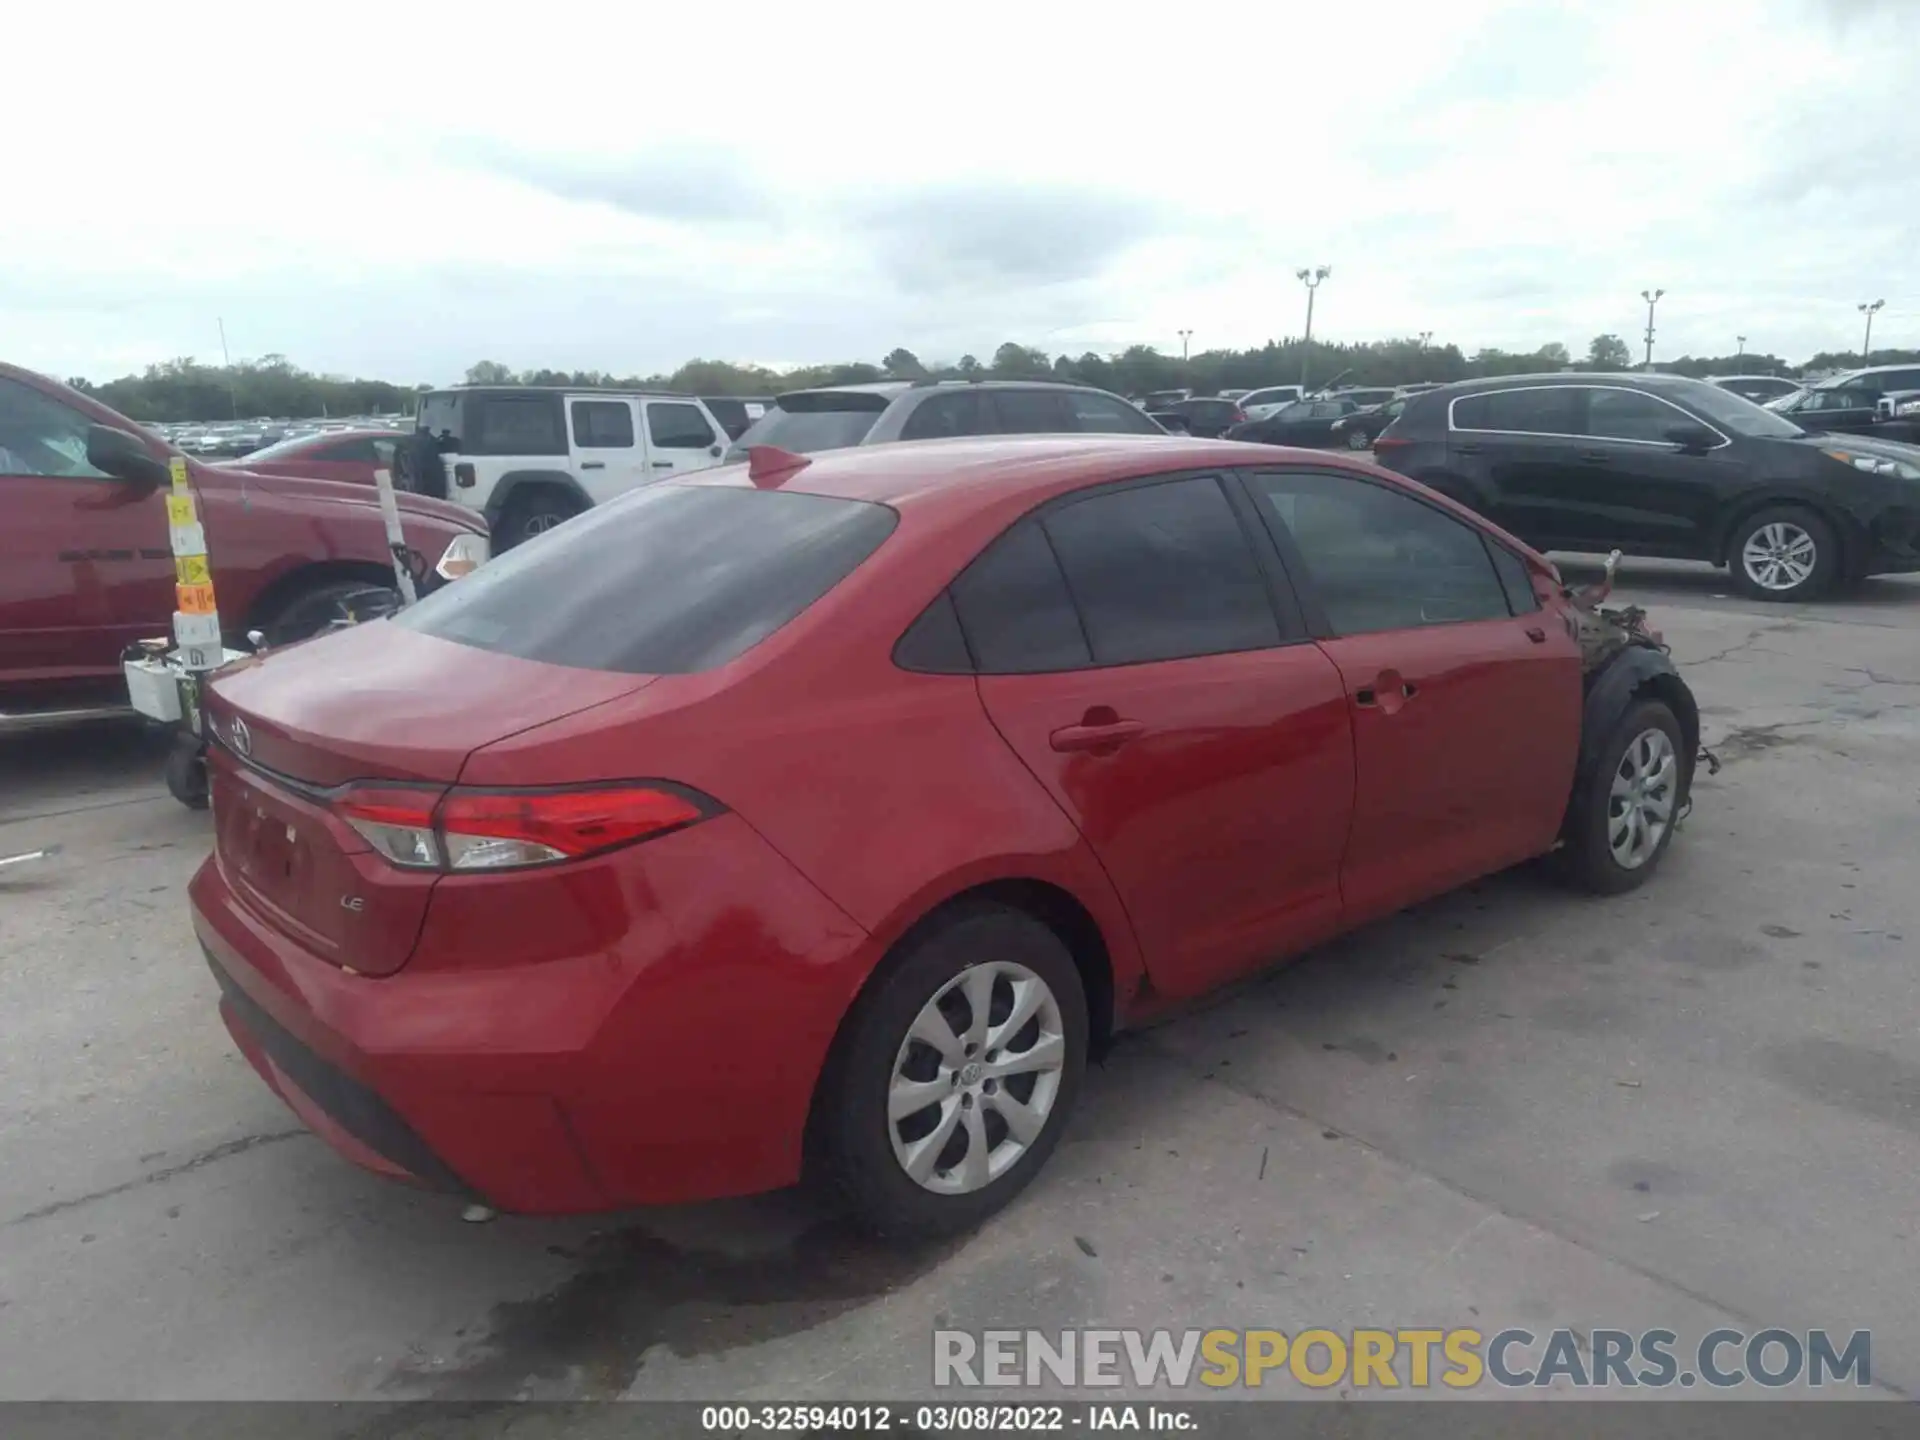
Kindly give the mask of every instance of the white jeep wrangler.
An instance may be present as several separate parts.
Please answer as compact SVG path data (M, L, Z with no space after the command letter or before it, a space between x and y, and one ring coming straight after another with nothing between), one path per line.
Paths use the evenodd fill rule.
M398 447L395 479L400 488L451 500L483 514L491 527L493 552L502 552L613 496L669 476L719 464L729 435L701 400L683 395L512 385L474 385L421 394L412 439Z

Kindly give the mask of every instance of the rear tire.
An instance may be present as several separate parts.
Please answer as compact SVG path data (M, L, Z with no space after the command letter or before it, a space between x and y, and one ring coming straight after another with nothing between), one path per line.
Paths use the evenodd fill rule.
M864 1228L885 1236L936 1237L970 1230L1011 1201L1043 1166L1069 1121L1084 1072L1090 1032L1083 983L1068 949L1050 928L1026 913L993 903L960 910L889 958L886 969L855 1005L821 1086L815 1115L820 1158ZM1012 1030L1014 1006L1031 1009ZM973 1009L979 995L988 996L984 1017ZM933 1033L942 1049L919 1038Z
M1728 547L1729 570L1735 586L1749 598L1788 603L1815 599L1833 589L1842 569L1840 547L1832 527L1817 513L1799 505L1768 506L1737 525Z
M577 501L558 489L543 486L515 494L502 510L499 523L493 533L498 551L508 550L554 528L583 511Z
M1346 436L1346 444L1348 449L1358 452L1371 450L1372 446L1372 438L1364 431L1359 429L1349 430Z
M182 734L174 742L165 761L164 776L169 793L187 808L195 810L207 809L211 798L203 744L196 735Z
M1679 820L1691 759L1685 754L1683 734L1673 711L1660 700L1645 700L1633 705L1617 723L1581 793L1574 796L1564 845L1555 858L1567 880L1595 894L1611 895L1637 888L1651 876L1663 858Z

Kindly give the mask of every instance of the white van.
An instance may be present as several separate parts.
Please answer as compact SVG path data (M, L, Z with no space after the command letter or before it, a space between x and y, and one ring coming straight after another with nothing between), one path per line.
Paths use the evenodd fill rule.
M1259 388L1242 396L1239 403L1250 421L1266 419L1285 406L1299 401L1304 398L1302 387L1297 385L1285 385Z
M485 516L492 530L494 553L499 553L607 499L653 481L719 464L730 437L699 398L672 394L549 387L457 386L420 395L413 443L402 445L395 463L400 488L450 499Z

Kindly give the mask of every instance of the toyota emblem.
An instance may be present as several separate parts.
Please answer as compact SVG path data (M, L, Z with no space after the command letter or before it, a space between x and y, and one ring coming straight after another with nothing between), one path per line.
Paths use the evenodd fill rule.
M250 756L251 750L251 741L250 732L243 719L236 717L230 722L229 731L230 742L236 752L243 757Z

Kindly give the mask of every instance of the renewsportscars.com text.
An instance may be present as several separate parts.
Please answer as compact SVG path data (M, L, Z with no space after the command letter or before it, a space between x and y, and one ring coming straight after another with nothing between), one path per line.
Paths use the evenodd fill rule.
M1714 1330L1688 1345L1672 1330L1558 1329L1538 1335L1526 1329L1427 1328L1282 1331L1221 1329L1204 1330L938 1330L933 1335L933 1384L942 1387L1005 1387L1262 1388L1267 1386L1467 1389L1488 1384L1503 1387L1629 1388L1871 1385L1871 1334L1865 1331Z

